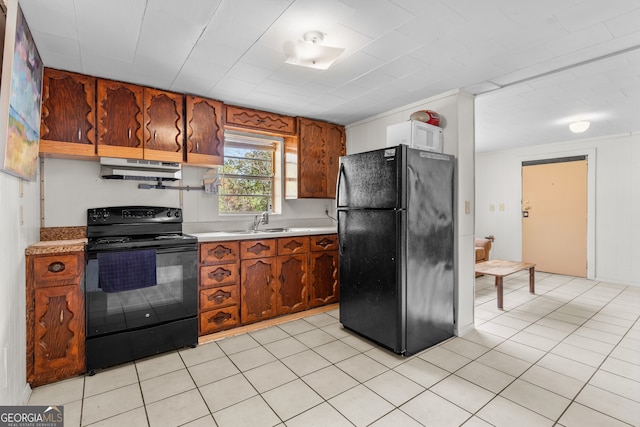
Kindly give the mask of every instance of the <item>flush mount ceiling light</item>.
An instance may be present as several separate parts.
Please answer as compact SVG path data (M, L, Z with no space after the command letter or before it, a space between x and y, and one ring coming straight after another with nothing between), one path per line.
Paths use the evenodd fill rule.
M581 133L586 131L590 126L590 122L589 121L581 120L583 121L578 121L570 123L569 126L570 130L574 133Z
M324 38L324 34L319 31L309 31L303 34L303 40L297 41L293 51L285 63L317 69L328 69L344 50L344 48L331 47L322 45Z

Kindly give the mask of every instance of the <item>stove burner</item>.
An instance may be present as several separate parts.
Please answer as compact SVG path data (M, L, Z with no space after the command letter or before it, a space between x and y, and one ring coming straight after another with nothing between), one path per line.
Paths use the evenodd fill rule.
M129 237L106 237L102 238L97 238L96 243L102 244L121 243L125 243L131 240L131 238Z

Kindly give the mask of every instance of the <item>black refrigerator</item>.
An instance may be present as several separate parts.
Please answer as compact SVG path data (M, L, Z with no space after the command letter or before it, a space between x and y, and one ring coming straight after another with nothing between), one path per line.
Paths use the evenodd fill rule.
M409 148L405 144L341 157L337 188L337 206L340 259L340 322L347 328L399 354L411 355L453 336L455 315L454 294L455 285L454 264L454 176L455 157L448 155Z

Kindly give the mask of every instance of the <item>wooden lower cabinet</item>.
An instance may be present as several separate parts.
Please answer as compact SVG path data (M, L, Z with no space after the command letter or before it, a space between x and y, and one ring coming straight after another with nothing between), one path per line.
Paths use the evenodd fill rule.
M62 253L50 255L27 255L26 309L27 321L27 380L33 387L68 378L85 372L85 321L84 296L81 285L84 268L84 252Z
M277 287L276 274L276 257L241 260L241 321L245 324L267 319L276 316Z
M338 302L339 300L339 264L338 241L337 235L333 234L329 235L321 235L311 236L310 249L310 276L309 280L310 296L310 307L315 307Z
M277 274L278 280L277 303L276 311L278 315L288 314L304 310L308 308L308 287L307 283L308 271L308 264L309 258L307 253L303 254L280 256L277 257Z
M235 327L240 324L239 308L240 302L239 242L230 242L206 243L199 244L199 258L200 262L199 273L199 335L204 335Z
M205 243L200 244L200 335L211 333L245 324L249 324L339 301L337 234L314 236L300 236L271 239ZM236 276L232 266L239 266Z

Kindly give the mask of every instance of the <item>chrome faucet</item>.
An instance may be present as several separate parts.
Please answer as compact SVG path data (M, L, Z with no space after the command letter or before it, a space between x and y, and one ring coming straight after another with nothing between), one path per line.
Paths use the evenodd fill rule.
M265 225L269 223L269 215L268 211L264 211L266 212L263 212L259 215L254 216L253 223L253 232L257 232L260 225L261 224L265 224Z

